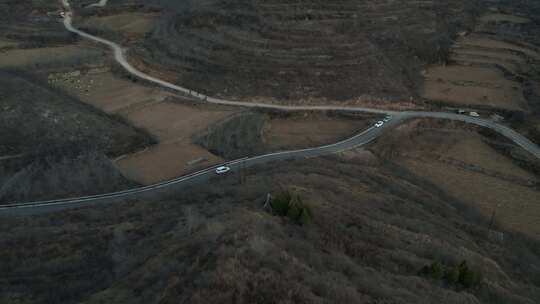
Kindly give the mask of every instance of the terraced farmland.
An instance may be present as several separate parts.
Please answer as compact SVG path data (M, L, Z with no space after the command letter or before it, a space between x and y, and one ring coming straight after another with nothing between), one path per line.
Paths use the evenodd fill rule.
M463 32L451 49L448 66L436 66L429 69L426 74L426 82L423 94L426 98L456 105L477 107L481 108L492 107L500 109L530 112L535 105L530 99L531 92L529 87L534 87L540 80L540 45L538 40L540 28L537 20L532 19L536 15L530 11L523 10L518 4L512 2L512 6L501 4L491 7L480 17L477 25L473 32Z
M212 0L179 6L162 21L140 46L132 51L131 58L135 64L148 71L159 71L173 80L207 93L235 98L270 97L280 100L350 100L365 97L386 100L408 100L418 80L418 70L428 62L443 58L454 34L472 22L473 5L468 1L405 1L342 0L332 1L309 0L292 2L281 0L264 1L228 0Z
M2 17L0 21L0 41L9 42L10 49L16 45L20 48L30 48L41 47L45 45L57 44L64 44L75 41L69 33L65 31L59 19L59 7L58 2L54 1L38 0L4 0L0 2L0 13ZM0 51L4 48L0 42Z

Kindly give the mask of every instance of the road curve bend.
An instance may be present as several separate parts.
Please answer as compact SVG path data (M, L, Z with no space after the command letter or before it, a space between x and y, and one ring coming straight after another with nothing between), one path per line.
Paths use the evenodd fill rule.
M129 63L126 57L124 49L119 45L111 41L89 34L74 27L72 23L73 17L73 12L70 7L69 0L61 0L66 11L63 23L67 30L88 39L108 46L113 50L115 60L129 73L139 78L197 99L203 102L221 105L279 110L284 111L332 111L359 112L391 115L396 116L403 116L409 118L422 117L455 120L466 122L489 128L503 135L511 140L524 149L528 151L538 158L540 158L540 148L529 140L518 133L505 126L492 121L468 116L445 112L409 111L392 111L363 107L318 106L294 106L280 105L257 102L246 102L214 98L187 88L162 80L142 72L138 70Z
M63 23L67 30L83 37L108 46L113 50L115 59L126 71L133 75L166 88L182 93L208 103L232 106L269 109L285 111L328 111L363 112L388 115L392 118L380 128L372 127L355 136L331 145L305 149L279 152L235 160L226 164L234 171L238 169L269 162L290 159L298 159L314 157L336 153L370 143L378 137L387 129L395 126L408 119L419 118L430 118L445 119L465 122L492 129L506 137L538 158L540 158L540 148L529 140L515 131L505 126L489 120L451 113L443 112L409 111L391 111L362 107L318 106L290 106L236 101L214 98L151 76L136 69L127 61L124 49L116 43L87 33L79 30L72 25L73 12L70 7L68 0L61 0L66 11ZM0 215L13 215L39 213L109 202L119 199L133 198L145 193L153 192L172 187L184 187L209 180L215 173L214 166L194 173L156 184L112 193L74 198L35 202L0 205Z
M162 80L142 72L138 70L129 63L126 57L124 49L119 45L111 41L89 34L74 27L72 23L73 17L73 12L68 0L61 0L66 11L63 23L67 30L90 40L107 45L113 50L115 60L129 73L137 77L161 86L190 96L204 102L221 105L279 110L284 111L331 111L360 112L393 115L403 115L409 118L420 117L456 120L474 124L491 129L505 136L540 159L540 148L529 140L518 133L505 126L492 121L468 116L445 112L409 111L392 111L363 107L318 106L290 106L256 102L246 102L214 98L187 88Z
M157 192L167 188L181 189L199 183L206 182L216 175L215 168L222 165L218 165L197 172L152 185L140 187L118 192L82 197L53 200L24 203L17 203L4 205L0 205L0 215L13 215L30 214L54 211L69 208L92 205L101 203L110 202L120 199L132 199L149 192ZM401 123L402 117L392 118L380 128L372 127L352 137L336 143L318 147L288 151L277 152L268 154L234 160L226 163L232 172L260 164L276 161L296 159L304 159L337 153L367 144L379 137L385 130Z

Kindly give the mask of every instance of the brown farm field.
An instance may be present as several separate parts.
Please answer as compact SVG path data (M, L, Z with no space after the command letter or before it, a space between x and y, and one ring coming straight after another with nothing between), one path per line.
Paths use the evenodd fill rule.
M147 86L125 79L114 74L106 66L65 73L50 73L48 82L64 89L81 100L110 114L118 115L133 125L148 132L158 140L158 144L116 159L115 163L124 175L134 181L144 184L150 184L170 179L205 167L224 162L223 158L194 143L192 137L223 121L241 109L196 105L178 98L174 94L155 87ZM332 143L353 135L365 129L375 119L371 116L347 117L336 115L309 113L293 113L285 115L280 114L260 115L262 129L253 128L249 123L245 126L260 141L262 149L258 153L289 149L310 147ZM227 127L227 131L219 135L223 138L230 135L238 126L233 123ZM256 141L247 144L256 146Z
M440 66L431 68L426 75L426 81L423 96L428 99L447 102L459 106L478 105L495 107L516 110L523 110L526 106L526 102L523 96L523 91L520 84L509 80L505 79L502 72L495 69L481 67L449 66L444 67Z
M105 51L97 47L93 44L83 42L81 43L72 45L48 47L27 49L21 49L11 48L4 51L0 50L0 68L36 68L71 67L80 65L89 62L101 62L106 55Z
M404 165L416 174L423 176L443 188L450 194L474 205L486 216L494 215L495 219L505 227L526 233L540 240L540 207L538 203L540 199L540 191L536 188L529 186L525 186L493 176L487 176L483 173L472 172L450 165L442 164L435 161L415 160L405 160Z
M236 111L234 109L209 106L190 106L176 102L168 101L149 105L148 107L142 107L126 114L127 119L137 126L148 130L157 136L161 142L177 141L183 139L189 139L192 134L205 128L212 123L222 119Z
M529 79L534 80L534 66L538 64L540 54L538 46L528 43L525 35L521 32L534 21L525 17L497 12L484 13L479 19L475 27L471 32L463 31L457 38L450 51L448 60L442 65L433 65L424 72L424 83L420 95L429 100L460 107L476 107L529 112L532 105L527 98L528 91L523 85L523 79Z
M212 165L222 163L223 159L211 153L205 149L199 146L194 144L189 140L182 140L177 142L173 142L161 143L155 146L142 151L119 158L115 162L122 173L129 179L145 185L153 184L162 181L172 179L191 172L205 168Z
M117 158L116 163L124 175L132 180L144 184L150 184L176 177L202 167L221 162L221 159L191 142L191 136L236 111L232 109L219 107L217 108L193 105L176 97L172 94L159 88L145 86L119 77L113 74L106 68L102 68L83 72L54 74L49 77L50 82L61 86L84 101L108 113L119 115L134 126L145 130L158 140L158 145Z
M191 136L212 124L234 113L232 109L213 109L205 107L188 106L171 102L163 102L144 107L126 114L127 119L135 125L145 129L156 136L160 143L156 146L144 151L127 156L118 160L118 165L127 176L144 184L149 184L173 178L198 169L222 162L222 159L191 142Z
M151 31L156 21L159 17L159 14L149 13L128 12L107 16L93 16L86 18L77 25L82 28L102 32L112 32L119 33L125 36L130 36L137 35L135 36L143 35L148 32Z
M354 135L366 129L369 125L375 121L375 117L370 117L346 118L313 113L306 113L303 115L293 115L287 118L277 117L273 117L267 120L262 132L263 141L266 145L268 150L272 151L319 146L334 143L340 140Z
M520 231L540 240L540 192L539 188L540 178L537 173L531 172L525 167L519 166L516 161L494 149L493 143L478 134L475 128L467 128L454 124L443 124L425 120L411 122L398 128L390 137L381 139L377 146L383 154L387 153L395 161L417 175L425 178L447 192L454 197L478 209L487 217L494 215L495 220L504 227Z

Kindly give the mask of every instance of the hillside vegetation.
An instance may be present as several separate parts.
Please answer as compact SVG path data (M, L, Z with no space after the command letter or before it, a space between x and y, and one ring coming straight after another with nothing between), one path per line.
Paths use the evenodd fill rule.
M435 62L446 58L451 41L457 32L471 26L477 12L474 1L453 0L410 1L406 0L391 1L353 0L325 1L311 0L294 2L277 0L268 1L224 0L182 2L174 5L172 1L152 1L168 8L162 13L167 14L139 47L132 51L132 60L143 68L170 74L177 81L191 88L215 94L238 97L265 96L284 100L318 98L336 100L356 99L361 96L393 100L407 98L413 94L411 90L416 84L419 69L429 62Z
M3 140L0 144L0 155L26 153L38 153L42 151L49 151L68 146L81 150L92 148L105 151L111 155L120 155L152 141L147 135L126 124L118 119L112 118L97 110L27 75L0 72L0 85L3 89L0 93L0 136Z
M154 142L153 138L141 130L135 129L118 118L107 115L39 81L31 76L14 73L0 72L0 138L0 203L16 199L21 200L50 198L81 194L94 194L114 190L131 185L118 173L116 168L108 161L107 157L119 156L141 148Z
M489 221L434 185L392 163L378 160L365 151L336 157L267 165L250 170L240 188L236 176L213 180L210 186L195 187L191 191L175 194L161 201L133 202L16 219L3 219L0 223L0 245L11 250L0 251L0 302L14 303L295 303L537 303L540 299L540 243L496 227L497 233L488 230ZM277 198L285 190L291 191L310 210L311 220L300 224L286 216L273 215L263 206L268 192ZM504 238L496 237L502 231Z
M45 45L64 44L75 41L75 37L65 30L62 23L59 20L60 3L58 1L38 0L2 0L0 3L0 13L2 17L0 20L0 43L5 39L12 41L20 48L30 48L41 47ZM0 52L3 47L0 44Z

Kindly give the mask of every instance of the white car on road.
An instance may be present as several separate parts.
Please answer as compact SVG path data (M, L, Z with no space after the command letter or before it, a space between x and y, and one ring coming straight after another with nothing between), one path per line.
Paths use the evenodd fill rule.
M378 128L382 126L383 126L384 122L382 121L377 121L379 122L375 123L375 127Z
M230 171L232 169L229 167L225 166L221 166L217 168L216 168L215 172L217 173L215 174L224 174Z

